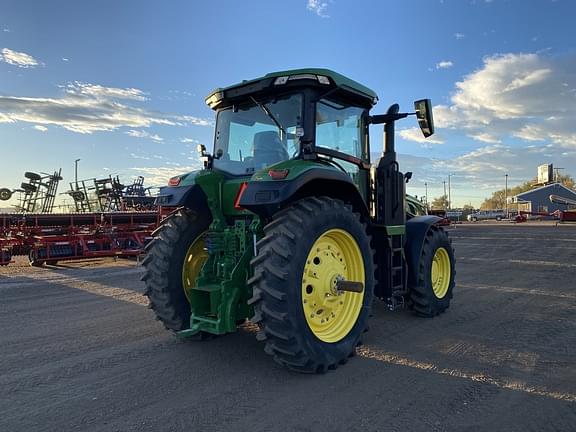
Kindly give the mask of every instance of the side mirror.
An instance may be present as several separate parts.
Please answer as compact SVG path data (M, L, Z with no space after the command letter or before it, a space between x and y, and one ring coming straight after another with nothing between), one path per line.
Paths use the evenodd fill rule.
M412 177L413 175L413 173L411 172L406 172L404 175L405 182L408 183Z
M414 105L419 126L423 134L426 138L434 134L434 124L432 110L431 99L423 99L414 102Z

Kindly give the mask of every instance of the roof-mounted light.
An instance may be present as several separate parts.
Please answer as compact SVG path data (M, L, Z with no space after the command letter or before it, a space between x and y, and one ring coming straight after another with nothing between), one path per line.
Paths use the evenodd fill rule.
M298 75L285 76L281 76L276 78L273 85L283 85L290 81L306 79L317 80L321 84L326 85L330 85L330 79L327 77L322 75L306 74L296 74Z
M206 98L206 104L212 109L216 108L224 98L224 92L220 91L218 91Z

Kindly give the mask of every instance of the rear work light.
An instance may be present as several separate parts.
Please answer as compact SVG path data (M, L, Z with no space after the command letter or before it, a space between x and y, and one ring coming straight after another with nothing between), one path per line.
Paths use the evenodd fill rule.
M176 176L169 179L168 186L178 186L181 180L181 178L180 176Z
M281 180L285 179L288 175L290 170L286 169L272 169L268 171L268 175L274 180Z
M296 74L298 75L285 76L281 76L276 78L273 85L283 85L290 81L305 79L317 80L321 84L326 85L330 85L330 79L327 77L322 75L308 74Z
M245 182L241 184L235 199L234 202L234 209L239 210L244 210L239 204L242 196L248 186L248 183Z

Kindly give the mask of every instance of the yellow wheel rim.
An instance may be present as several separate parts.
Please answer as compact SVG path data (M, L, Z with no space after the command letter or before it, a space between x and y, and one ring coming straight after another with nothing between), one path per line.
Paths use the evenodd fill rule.
M451 271L451 266L449 254L445 248L438 248L435 253L432 263L431 278L433 291L436 297L442 299L446 294L450 285Z
M361 251L355 239L346 231L339 229L331 229L322 234L314 243L308 255L304 268L302 283L302 306L308 326L317 338L328 343L334 343L340 341L351 331L357 320L362 308L364 296L364 291L360 293L350 292L336 292L336 283L341 278L347 281L361 282L365 285L365 272L363 259Z
M202 234L196 238L194 242L190 246L185 257L182 269L182 281L184 292L189 302L190 300L190 292L196 285L196 280L202 268L208 257L208 253L205 249L204 235Z

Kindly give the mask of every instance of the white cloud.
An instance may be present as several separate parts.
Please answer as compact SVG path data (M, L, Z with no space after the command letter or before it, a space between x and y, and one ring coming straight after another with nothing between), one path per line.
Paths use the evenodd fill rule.
M195 139L189 138L184 138L180 139L180 142L185 143L199 143L199 141Z
M443 144L444 142L443 140L437 137L435 138L431 137L425 138L419 128L414 127L414 128L403 129L398 132L401 137L406 140L413 141L424 144Z
M105 87L98 85L76 82L63 86L65 96L57 98L0 96L0 123L25 122L43 125L57 125L74 132L88 134L100 131L112 131L122 127L127 127L133 129L150 127L154 125L187 126L191 125L212 126L213 121L186 115L176 115L152 111L133 105L131 101L142 102L146 101L145 93L141 90L133 88L125 88Z
M458 40L465 38L465 34L458 32L456 33L454 33L454 37Z
M315 13L319 16L323 18L327 18L330 16L328 15L327 14L328 2L320 1L322 0L308 0L307 5L307 9Z
M145 94L142 90L134 88L124 88L106 87L98 85L80 82L76 81L77 82L70 83L63 87L68 94L92 97L98 99L130 99L139 101L143 101L147 100Z
M453 62L452 61L448 61L444 60L436 64L436 69L445 69L449 68L453 66Z
M139 155L135 153L130 153L130 157L134 159L148 160L152 159L150 157L142 155Z
M170 165L171 166L151 167L135 167L130 169L134 171L139 175L145 176L146 180L146 184L153 186L165 186L170 178L180 174L184 174L202 168L202 163L197 159L194 163L189 166L177 167Z
M497 144L503 142L492 135L488 133L477 133L475 134L474 134L467 135L475 140L487 143Z
M1 31L8 33L12 31L8 28L3 28L3 30Z
M3 48L0 52L0 61L22 68L32 68L40 65L41 63L29 54L22 52L14 51L8 48Z
M32 127L37 130L42 132L46 132L48 129L47 127L40 125L36 125Z
M470 136L482 137L486 132L493 138L491 142L496 142L509 135L528 141L544 140L565 147L576 147L576 125L573 121L576 116L576 56L549 57L541 54L503 54L485 58L482 68L464 77L462 81L456 83L456 91L451 98L451 105L438 105L433 109L437 127L465 129Z
M125 132L128 135L133 137L140 138L149 139L157 142L161 142L164 140L159 135L155 134L150 134L149 132L140 130L130 130Z
M69 61L69 59L64 57L63 56L62 61L67 62Z

